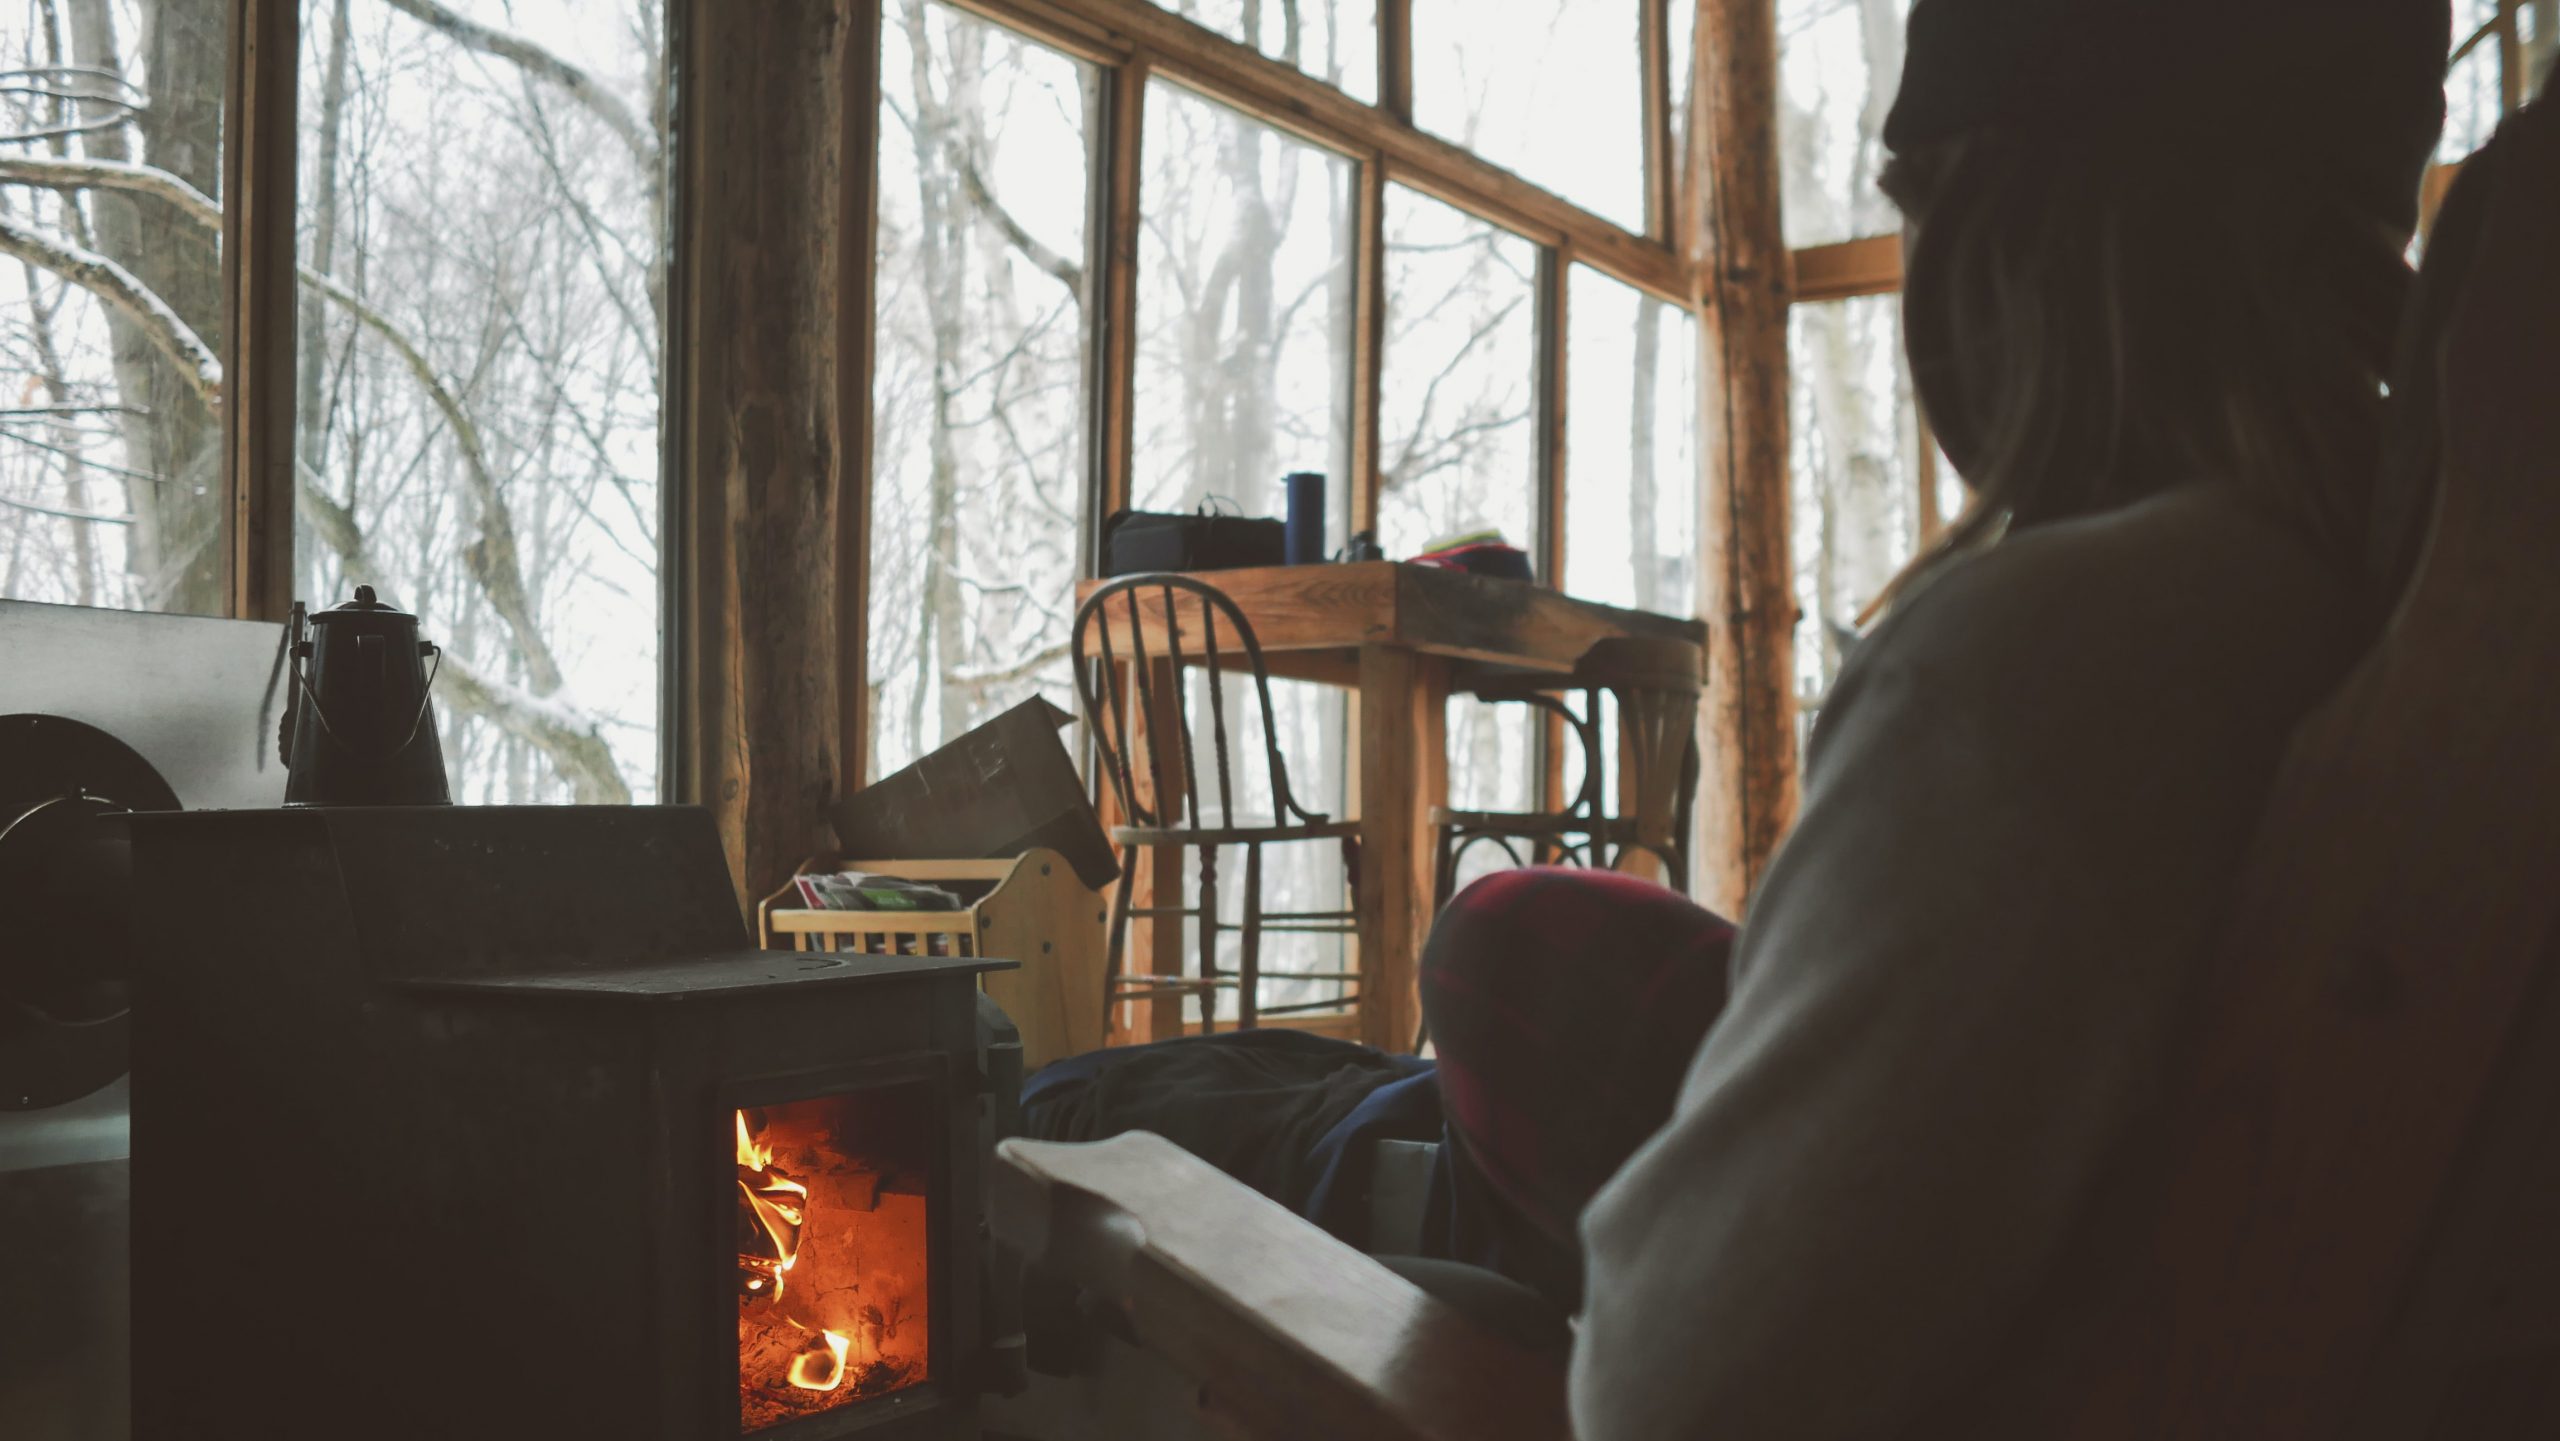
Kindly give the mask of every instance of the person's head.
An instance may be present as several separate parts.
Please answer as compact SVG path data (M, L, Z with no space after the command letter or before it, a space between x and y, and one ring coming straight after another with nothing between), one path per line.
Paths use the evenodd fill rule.
M2227 485L2342 558L2361 558L2381 394L2406 283L2421 178L2443 122L2442 73L2451 30L2448 0L1917 0L1903 85L1887 126L1886 189L1907 215L1906 334L1917 392L1943 447L1977 498L1940 553L1965 549L2004 528L2111 510L2188 483Z

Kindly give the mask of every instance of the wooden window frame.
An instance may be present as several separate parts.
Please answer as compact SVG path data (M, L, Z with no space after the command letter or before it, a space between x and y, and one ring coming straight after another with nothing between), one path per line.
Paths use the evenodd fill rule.
M1647 234L1629 232L1413 124L1414 41L1411 0L1378 0L1378 102L1370 104L1213 30L1141 0L940 0L955 9L1007 28L1101 70L1102 124L1091 138L1096 182L1089 247L1101 277L1092 355L1090 508L1099 515L1127 505L1132 491L1138 230L1146 90L1158 76L1355 165L1354 305L1349 365L1351 529L1374 529L1380 504L1380 417L1384 355L1385 194L1389 183L1404 186L1534 243L1540 256L1535 499L1540 522L1535 563L1545 577L1561 575L1565 507L1563 381L1565 280L1575 262L1695 313L1701 305L1695 267L1673 243L1683 158L1670 153L1669 6L1697 0L1638 0ZM847 705L867 692L867 649L845 657ZM867 515L873 481L871 455L863 452L853 504ZM877 114L882 85L876 67L860 79L863 112ZM1543 760L1551 789L1560 779L1561 751L1550 745ZM867 781L868 744L856 745L848 771ZM876 25L878 0L855 0Z

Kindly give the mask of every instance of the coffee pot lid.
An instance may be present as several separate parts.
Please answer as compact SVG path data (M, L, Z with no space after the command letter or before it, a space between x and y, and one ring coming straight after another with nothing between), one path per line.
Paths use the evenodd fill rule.
M342 615L356 614L385 619L410 619L409 614L380 601L373 587L361 584L355 587L353 598L327 610L314 613L311 617L315 622Z

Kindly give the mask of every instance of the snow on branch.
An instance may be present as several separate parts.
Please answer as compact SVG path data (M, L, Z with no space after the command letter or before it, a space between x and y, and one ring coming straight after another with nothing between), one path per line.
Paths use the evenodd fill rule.
M628 805L632 798L595 718L566 703L560 695L542 696L482 674L466 660L447 651L441 660L440 687L457 711L478 717L547 754L579 804Z
M655 164L656 147L649 132L630 108L593 74L527 38L463 16L437 0L387 0L394 7L465 48L511 62L564 91L610 127L644 164Z
M574 706L562 695L537 696L520 687L486 677L471 662L447 650L441 659L436 684L440 699L455 713L483 720L545 755L582 804L629 804L630 793L595 717ZM352 511L329 495L321 479L308 464L298 464L297 514L305 529L338 557L341 571L351 578L381 578L390 574L373 555L368 538Z
M21 155L0 155L0 183L33 185L61 189L110 189L148 195L164 200L200 226L218 234L222 224L219 204L179 176L155 167L113 160L47 158Z
M51 236L0 214L0 251L51 272L91 293L138 325L191 383L209 409L221 409L224 374L220 358L167 303L118 262L57 236Z
M547 695L559 689L564 676L534 615L522 574L520 554L511 513L501 495L479 428L457 395L418 345L387 317L338 281L304 265L297 270L302 282L339 305L383 339L400 358L450 427L463 463L464 476L476 504L481 535L464 550L464 561L506 626L531 671L536 691Z

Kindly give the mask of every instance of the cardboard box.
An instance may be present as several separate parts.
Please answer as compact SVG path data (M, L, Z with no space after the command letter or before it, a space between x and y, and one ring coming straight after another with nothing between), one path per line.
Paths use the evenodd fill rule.
M1034 698L1009 710L901 770L838 802L833 815L843 854L854 859L1001 859L1043 846L1059 853L1088 888L1098 891L1119 878L1116 857L1060 732L1076 718L1044 699Z

